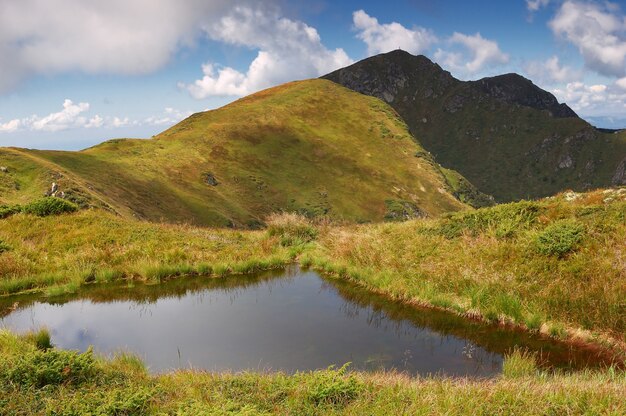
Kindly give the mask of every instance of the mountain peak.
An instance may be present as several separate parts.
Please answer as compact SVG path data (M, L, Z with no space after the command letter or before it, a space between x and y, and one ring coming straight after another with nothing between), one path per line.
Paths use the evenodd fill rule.
M344 68L335 71L322 77L343 85L351 89L364 94L374 96L390 103L396 100L403 91L412 90L425 90L436 96L459 82L449 72L444 70L438 65L425 56L421 55L413 55L400 49L370 57Z
M567 189L584 190L620 182L622 177L626 134L599 131L580 118L565 104L560 104L554 95L538 87L530 80L518 74L512 73L470 81L461 81L424 56L415 56L400 49L368 58L322 77L358 92L380 98L390 104L405 121L413 134L435 158L438 163L458 171L480 190L502 201L545 196Z
M484 78L477 81L472 81L471 84L483 92L496 99L507 102L542 110L548 110L553 117L559 118L579 117L567 104L560 104L554 95L538 87L530 80L516 73L508 73L506 74Z

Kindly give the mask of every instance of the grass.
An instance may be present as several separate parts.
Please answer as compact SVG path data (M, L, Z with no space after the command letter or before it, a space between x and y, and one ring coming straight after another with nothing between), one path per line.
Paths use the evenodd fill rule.
M372 290L409 302L446 309L461 315L514 325L559 338L614 344L623 352L626 341L624 267L626 231L624 191L618 190L589 192L571 201L566 194L540 201L525 201L448 215L438 219L423 219L399 223L337 226L326 222L313 222L299 214L287 213L272 215L264 220L268 225L266 230L244 231L131 221L95 210L85 210L65 216L38 217L20 213L0 221L0 239L10 249L0 254L0 295L37 290L51 297L77 292L83 284L112 282L123 279L156 282L185 276L208 275L219 277L276 268L295 261L356 282Z
M283 243L283 236L277 235L273 236L264 231L253 231L243 232L225 229L207 229L184 225L158 224L126 220L98 210L85 210L70 215L42 217L23 214L18 214L0 221L0 237L11 249L0 254L0 295L43 289L47 295L54 296L76 291L82 285L94 282L102 283L126 279L148 281L159 281L183 276L206 275L220 276L274 268L293 262L304 246L295 243L287 247Z
M505 360L505 374L495 379L411 378L399 373L351 373L346 367L287 375L282 373L264 374L260 373L220 374L192 371L179 371L161 375L149 375L141 361L133 356L121 353L107 359L96 356L89 350L83 353L37 348L30 338L17 336L3 329L0 334L0 414L122 414L127 415L172 414L186 415L225 414L256 415L260 414L331 415L447 414L452 415L479 414L625 414L626 373L615 370L600 372L587 371L575 374L540 373L526 355L517 351Z
M512 378L529 377L537 374L539 370L538 369L535 356L528 352L516 348L513 352L506 356L503 365L502 375L506 378Z
M0 255L0 289L5 293L40 290L49 296L63 295L91 282L105 283L123 279L157 282L172 278L202 274L218 277L277 267L298 259L302 266L310 266L353 281L399 300L442 308L461 315L513 324L563 339L592 341L624 352L624 269L626 230L626 202L620 189L587 193L572 199L564 195L540 201L515 203L432 219L422 219L399 223L340 226L313 222L300 215L284 214L266 219L267 230L241 231L131 221L95 210L84 210L69 215L41 217L20 213L0 221L0 238L13 248ZM140 359L124 353L109 359L51 348L49 334L45 331L19 336L0 330L0 414L443 414L624 414L625 370L610 369L572 373L547 373L539 369L533 355L517 349L506 357L502 377L486 380L443 378L411 378L398 373L353 373L344 368L294 374L268 373L217 374L182 370L160 375L149 375ZM543 243L558 247L559 251L537 249Z
M305 253L302 263L356 282L368 288L408 302L436 306L464 315L515 325L561 338L614 343L623 351L626 340L626 284L625 252L626 230L626 203L623 197L609 201L608 194L625 195L621 190L591 192L574 201L569 201L563 196L539 201L514 203L457 214L436 220L419 220L396 224L383 224L334 228L320 234L314 249Z
M113 140L80 152L46 151L0 148L0 162L9 168L9 173L0 173L0 202L8 210L15 204L24 204L40 196L55 182L68 199L83 207L94 206L114 212L126 219L143 219L152 221L256 229L263 225L264 218L277 211L297 212L308 217L325 216L338 221L367 222L384 220L387 200L409 201L426 214L433 216L466 208L448 189L446 178L436 164L413 156L422 149L393 110L382 101L358 94L326 80L310 80L286 84L251 95L217 110L196 114L149 140ZM207 171L213 179L207 183Z

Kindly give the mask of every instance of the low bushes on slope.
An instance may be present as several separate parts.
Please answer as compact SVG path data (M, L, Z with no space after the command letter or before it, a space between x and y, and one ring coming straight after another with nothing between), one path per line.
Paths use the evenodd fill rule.
M35 215L42 217L53 215L76 212L78 209L78 205L60 198L52 197L45 197L22 206L18 205L6 205L0 206L0 219L6 218L15 214L20 213Z

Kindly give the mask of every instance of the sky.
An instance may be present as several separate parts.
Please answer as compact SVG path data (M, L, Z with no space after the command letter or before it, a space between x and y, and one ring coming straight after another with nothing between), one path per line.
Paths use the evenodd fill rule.
M437 0L337 1L323 0L0 0L0 146L79 150L112 138L134 137L149 138L195 112L217 108L253 92L293 80L317 77L370 56L400 48L414 54L424 54L461 80L470 80L516 71L552 93L595 126L613 128L626 127L626 3L590 0Z

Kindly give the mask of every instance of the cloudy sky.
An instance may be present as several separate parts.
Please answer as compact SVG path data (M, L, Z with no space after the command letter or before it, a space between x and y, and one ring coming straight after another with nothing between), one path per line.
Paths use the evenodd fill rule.
M626 127L626 3L589 0L479 0L465 1L437 0L341 1L315 0L0 0L0 145L55 149L80 149L116 137L151 137L192 113L218 107L250 93L291 80L316 77L369 56L399 48L431 58L459 79L473 79L509 72L519 72L567 103L585 119L603 127Z

